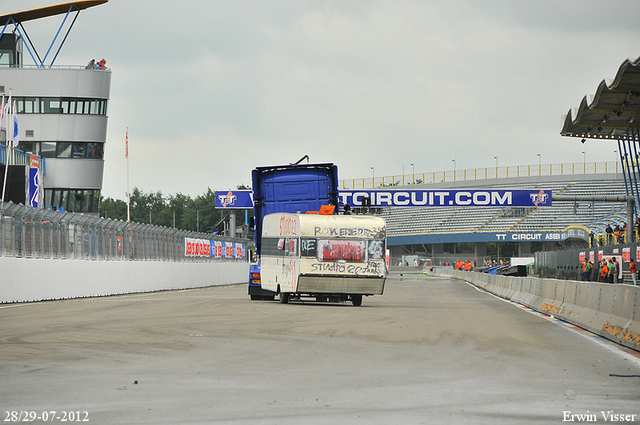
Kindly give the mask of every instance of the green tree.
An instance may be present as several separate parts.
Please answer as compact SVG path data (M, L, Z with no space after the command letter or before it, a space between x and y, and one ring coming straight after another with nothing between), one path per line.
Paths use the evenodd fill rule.
M222 218L222 211L215 208L215 192L208 188L204 194L197 197L189 202L185 211L182 224L184 229L195 231L199 229L200 232L211 233L214 231L215 224Z
M127 216L127 209L126 202L117 199L113 199L109 197L105 198L101 195L100 208L100 217L107 218L119 220L126 220Z
M174 227L174 212L175 214L175 228L194 231L199 230L204 233L213 233L217 224L227 215L233 213L237 215L237 224L242 224L244 220L244 213L233 210L215 209L215 192L209 188L205 193L193 199L187 195L179 193L164 198L160 191L147 193L134 186L131 196L131 221L139 223L149 223L151 218L151 224L166 227ZM126 220L126 202L109 198L102 200L100 208L101 215L119 219ZM237 185L240 190L249 188L243 185Z
M192 201L190 197L181 193L167 197L167 202L165 203L165 207L162 213L162 221L169 223L167 227L174 227L174 212L175 214L175 228L184 229L183 222L186 211L190 202Z
M165 206L161 191L153 193L146 194L136 187L134 187L130 201L131 221L139 223L144 223L164 226L168 227L169 223L165 221L162 213Z

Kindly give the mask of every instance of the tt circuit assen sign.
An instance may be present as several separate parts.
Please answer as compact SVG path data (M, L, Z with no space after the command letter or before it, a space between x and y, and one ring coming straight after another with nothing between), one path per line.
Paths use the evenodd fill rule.
M349 191L341 190L339 194L341 203L357 207L370 203L371 207L402 207L449 206L453 207L458 206L515 207L534 207L551 206L552 191L548 190L432 190L380 190Z

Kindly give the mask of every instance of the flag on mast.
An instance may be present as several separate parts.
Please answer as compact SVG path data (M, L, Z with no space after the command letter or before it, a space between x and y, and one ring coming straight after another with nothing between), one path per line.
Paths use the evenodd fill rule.
M7 101L3 106L3 126L6 130L5 134L6 136L6 145L8 149L11 145L10 141L12 133L10 130L11 106L12 98L11 93L10 94Z
M128 158L128 127L126 131L125 144L125 157Z
M19 135L18 118L17 109L15 104L15 100L14 99L13 108L13 118L14 116L13 123L14 130L13 135L13 148L17 148L19 144Z

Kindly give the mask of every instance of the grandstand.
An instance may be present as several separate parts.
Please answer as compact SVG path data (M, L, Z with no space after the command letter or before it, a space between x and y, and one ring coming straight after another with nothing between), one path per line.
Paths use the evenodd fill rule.
M542 249L550 250L589 245L589 235L604 236L607 225L624 227L626 220L626 207L624 203L608 202L582 202L554 201L550 207L512 208L468 206L444 207L386 207L381 214L387 221L388 244L394 259L408 253L422 252L429 257L449 258L449 254L443 252L443 244L469 242L476 244L475 253L476 260L486 258L486 243L497 242L519 242L519 256L531 256L531 242L542 242ZM590 197L606 195L626 196L625 182L621 173L603 173L548 176L529 176L446 182L405 186L409 188L424 190L498 190L521 189L551 190L554 195L560 194L570 196Z
M460 172L428 173L416 176L383 178L381 186L399 186L411 181L411 188L480 190L485 189L526 189L551 190L553 197L560 196L564 199L590 198L594 201L553 201L551 206L519 208L479 207L388 207L382 214L387 222L388 245L394 262L405 253L415 253L417 248L434 259L446 257L443 244L455 244L463 242L475 243L475 261L486 257L487 243L518 242L518 255L531 255L531 242L541 242L542 251L551 251L560 248L583 248L612 243L611 238L602 238L608 226L624 228L625 224L632 226L631 213L638 217L638 203L640 199L640 153L638 147L640 140L640 128L636 119L640 106L640 58L623 60L614 79L605 79L598 85L595 95L584 97L577 108L572 108L564 117L560 135L582 139L617 140L619 159L609 171L605 162L605 173L598 172L598 165L559 164L559 174L555 175L553 165L548 165L548 175L543 175L547 165L505 167L505 178L500 178L499 167L495 167L494 178L488 178L491 169L463 170L463 180L455 181ZM621 199L635 199L635 212L627 211L627 205L620 202L601 202L594 199L612 199L612 195ZM618 242L628 245L625 249L630 250L637 239L637 231L632 231L625 242L624 237ZM364 190L367 179L342 182L343 187L348 186L355 189L361 183ZM376 180L371 178L371 185L376 187ZM578 256L571 261L578 265ZM453 182L446 179L452 175ZM612 254L618 254L619 247Z

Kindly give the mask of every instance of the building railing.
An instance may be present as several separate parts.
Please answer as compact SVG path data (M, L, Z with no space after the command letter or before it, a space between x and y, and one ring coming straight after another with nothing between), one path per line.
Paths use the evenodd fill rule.
M508 166L504 166L419 173L413 173L398 175L339 180L340 189L348 190L367 189L396 186L403 186L417 184L429 184L447 182L521 177L544 176L595 174L622 173L622 167L616 160L611 162L588 162Z
M0 202L0 257L6 257L40 259L61 259L107 261L157 261L180 262L247 261L246 245L249 241L245 239L221 237L196 232L103 218L96 216L32 208L28 206ZM208 244L217 248L211 255L203 255L201 250L195 255L188 253L194 242Z
M83 69L99 71L110 71L109 68L100 69L96 68L87 68L87 65L47 65L25 64L15 64L11 65L4 65L0 66L0 69Z
M0 164L4 165L7 164L7 154L11 155L11 152L13 152L10 163L12 165L30 165L30 154L16 149L12 151L7 149L7 148L3 143L0 147ZM44 165L44 158L39 157L39 159Z

